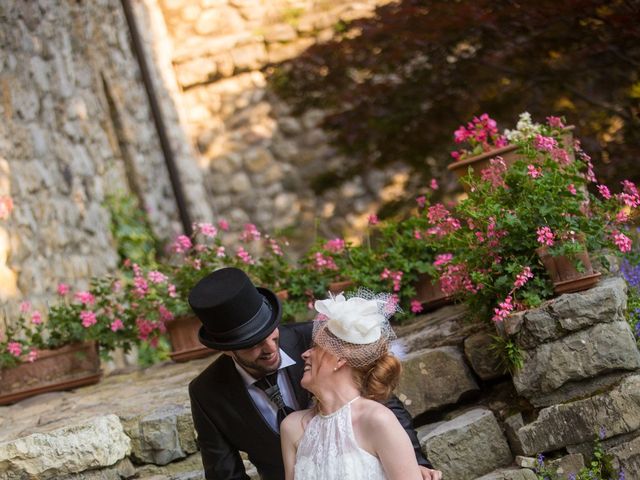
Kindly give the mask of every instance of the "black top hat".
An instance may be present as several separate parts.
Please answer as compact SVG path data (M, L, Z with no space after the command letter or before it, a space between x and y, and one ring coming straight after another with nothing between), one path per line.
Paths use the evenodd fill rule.
M279 299L273 292L265 288L255 287L249 278L243 271L236 268L222 268L201 279L189 293L188 301L192 309L203 324L199 331L199 341L209 348L220 350L234 350L252 347L259 343L272 333L279 324L282 311Z

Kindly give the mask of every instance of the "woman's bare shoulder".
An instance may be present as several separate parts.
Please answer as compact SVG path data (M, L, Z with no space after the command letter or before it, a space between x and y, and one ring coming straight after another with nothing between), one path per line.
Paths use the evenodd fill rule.
M397 420L394 414L387 407L376 401L364 398L359 402L357 402L357 411L354 413L364 425L368 425L374 428L376 428Z
M306 409L293 412L285 418L280 426L281 434L291 438L295 444L302 435L308 423L314 415L313 409Z

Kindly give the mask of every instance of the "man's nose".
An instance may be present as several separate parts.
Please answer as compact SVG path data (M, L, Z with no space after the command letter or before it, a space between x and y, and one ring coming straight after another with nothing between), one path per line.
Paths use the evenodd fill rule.
M266 339L265 339L262 345L262 353L267 354L274 353L277 349L277 342L275 338L268 338Z

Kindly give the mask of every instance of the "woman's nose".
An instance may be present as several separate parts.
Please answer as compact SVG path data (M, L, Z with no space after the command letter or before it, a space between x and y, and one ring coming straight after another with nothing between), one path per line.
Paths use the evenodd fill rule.
M302 353L302 359L305 360L309 357L311 349L310 349L306 350L306 351Z

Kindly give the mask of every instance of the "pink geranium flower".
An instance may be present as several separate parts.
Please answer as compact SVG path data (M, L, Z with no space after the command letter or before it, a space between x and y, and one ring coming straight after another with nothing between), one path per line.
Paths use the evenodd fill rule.
M632 247L632 243L631 239L622 233L618 231L614 231L612 236L615 244L619 249L622 253L630 252Z
M16 342L9 342L7 345L7 351L16 358L20 356L22 352L22 347L20 343Z
M42 314L38 311L34 311L31 316L31 321L34 325L38 325L42 323Z
M230 230L229 229L229 223L224 219L220 219L218 222L218 226L221 230L226 231Z
M172 250L177 253L184 253L192 247L192 241L188 236L184 235L179 235L176 239L172 246Z
M110 329L114 332L124 329L124 325L121 319L117 318L110 324Z
M420 301L414 299L414 300L411 301L411 312L414 313L419 313L423 311L423 309L422 305Z
M80 291L75 294L74 298L82 304L85 305L92 305L95 303L95 299L94 295L87 291Z
M372 226L377 225L379 222L378 216L374 214L368 216L368 224Z
M571 194L576 195L577 193L577 191L574 185L575 184L569 184L567 187L567 189Z
M97 323L97 318L95 313L91 311L88 311L84 310L86 311L81 311L80 316L80 317L82 321L82 326L86 328L88 328L93 325Z
M57 291L58 295L63 296L70 292L70 286L64 283L60 283L57 287Z
M555 237L554 233L551 230L548 226L544 226L538 228L536 232L538 236L537 241L543 245L549 246L553 246Z

